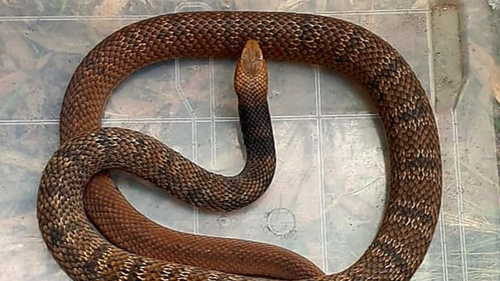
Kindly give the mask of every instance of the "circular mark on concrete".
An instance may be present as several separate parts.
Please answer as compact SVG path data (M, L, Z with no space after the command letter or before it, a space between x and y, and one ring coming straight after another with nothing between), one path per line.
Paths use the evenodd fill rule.
M295 216L289 209L285 208L277 208L268 213L267 220L267 226L270 231L274 234L280 236L284 236L289 234L295 229L296 225L296 220Z
M218 224L224 227L228 226L230 222L230 218L226 216L220 216L217 220Z

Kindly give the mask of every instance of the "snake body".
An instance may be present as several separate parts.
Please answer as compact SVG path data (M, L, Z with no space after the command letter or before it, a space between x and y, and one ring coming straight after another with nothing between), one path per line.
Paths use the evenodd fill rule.
M37 212L42 235L49 249L62 268L75 280L248 280L252 277L230 274L159 259L123 250L105 240L93 227L86 215L83 202L87 184L96 173L105 169L120 168L142 177L163 188L182 200L200 207L227 211L252 202L264 191L254 183L264 176L260 173L249 173L245 179L250 182L244 189L230 189L232 196L214 174L204 174L204 170L192 163L184 161L180 155L152 138L124 129L98 129L106 100L115 86L134 71L146 65L167 59L185 57L210 57L221 58L236 57L249 38L257 40L266 58L315 64L338 71L349 76L362 85L377 103L388 141L391 170L386 210L377 235L363 255L347 269L339 273L309 278L316 280L409 280L421 263L432 239L439 212L441 196L441 164L438 133L428 98L414 73L402 57L386 42L366 29L342 20L315 15L267 12L199 12L163 15L138 22L120 29L96 46L81 63L70 81L61 112L61 147L50 160L41 178ZM248 113L262 119L257 103L247 108ZM113 205L124 209L131 207L120 203L123 197L114 197ZM259 143L270 144L260 137L257 150L263 151L270 148ZM216 187L206 190L198 186L210 186L215 183ZM257 136L263 132L255 129L250 135ZM174 174L177 182L173 182L166 174ZM98 229L105 228L106 221L99 222ZM283 253L269 255L278 260ZM120 223L107 221L119 229ZM142 231L128 224L131 231ZM91 181L87 192L92 195ZM94 184L93 190L98 190L100 184ZM275 164L263 162L268 168ZM111 186L105 179L102 185ZM266 178L264 186L271 180ZM230 241L224 247L232 246Z
M102 234L112 243L131 252L152 258L245 275L290 279L299 279L325 274L310 261L295 253L272 245L241 240L195 235L177 232L161 226L147 219L133 208L113 185L107 175L97 175L88 186L84 200L87 213ZM206 170L199 171L204 175L198 175L198 184L193 187L205 192L213 192L216 188L218 194L223 194L227 201L222 201L215 196L208 194L205 207L221 211L230 210L244 206L259 197L269 185L274 173L276 163L272 126L267 101L267 68L257 41L249 40L242 52L241 58L236 65L234 85L237 96L242 132L247 153L247 160L244 169L237 175L229 178L212 174ZM192 187L187 187L182 183L189 174L193 174L199 168L195 166L189 169L190 161L184 158L177 162L178 171L172 172L164 171L165 175L172 181L170 192L192 192ZM194 194L186 197L195 200ZM176 196L185 199L181 194Z

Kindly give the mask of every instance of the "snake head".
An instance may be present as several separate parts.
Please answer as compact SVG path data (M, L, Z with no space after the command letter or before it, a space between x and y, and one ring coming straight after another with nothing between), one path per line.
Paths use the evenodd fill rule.
M240 105L244 104L254 106L262 104L266 102L268 87L268 82L267 69L262 50L261 50L257 41L250 38L247 42L237 62L234 79L234 88L239 100Z
M243 71L248 75L252 76L256 76L262 71L266 68L265 62L262 51L259 46L258 41L251 39L247 41L247 42L242 52L240 59L241 66Z

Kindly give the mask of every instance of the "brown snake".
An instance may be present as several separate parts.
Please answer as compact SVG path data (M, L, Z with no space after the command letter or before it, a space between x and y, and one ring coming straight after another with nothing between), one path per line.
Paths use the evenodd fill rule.
M441 164L438 133L428 98L415 75L403 58L388 43L362 27L337 19L313 15L266 12L202 12L165 15L145 20L125 27L108 37L90 52L77 69L68 87L61 113L61 140L63 144L48 163L40 183L37 214L43 238L57 262L75 280L248 280L252 277L230 274L153 258L123 250L105 240L93 227L86 215L83 201L87 184L97 172L112 168L121 168L148 180L179 198L194 205L219 210L231 210L254 201L260 194L250 187L270 179L258 173L246 173L243 178L250 184L242 189L228 188L217 175L210 174L151 137L123 129L98 129L106 100L116 85L134 71L146 65L168 59L182 57L236 57L250 38L258 41L266 59L282 60L316 64L348 75L367 89L378 106L388 142L391 170L386 209L378 232L373 242L359 259L347 269L339 273L311 278L317 280L409 280L421 263L432 239L439 212L441 196ZM256 102L242 111L261 119L262 108ZM262 151L269 147L259 145L269 141L259 136L263 130L253 130L253 134L261 141L251 142ZM140 232L133 224L107 221L117 229L126 228ZM130 208L115 196L108 206ZM222 252L231 253L231 247L233 240L222 246ZM280 253L270 253L269 261L280 259ZM99 229L105 228L106 220L96 223ZM86 204L98 206L100 202L87 200ZM86 189L101 190L99 183ZM267 154L263 153L257 161L263 161ZM110 185L109 181L103 180L104 185Z
M100 175L91 181L86 191L84 202L88 215L104 236L114 244L123 249L152 258L245 275L262 276L289 279L298 279L325 274L317 266L303 257L285 249L267 244L231 239L184 234L164 228L145 218L132 207L118 190L114 188L108 176ZM199 180L205 182L196 188L210 190L221 188L220 195L226 193L234 197L222 206L207 207L219 210L229 210L241 207L258 198L267 188L275 170L275 155L271 121L267 104L267 72L261 51L256 41L250 40L244 49L241 60L237 63L234 86L237 93L242 132L248 156L245 167L239 174L228 179L222 178L214 183L213 175ZM258 67L257 76L246 75L242 70L245 64L250 69ZM247 191L251 196L239 204L236 195ZM185 167L180 179L193 172ZM228 184L232 181L237 182L225 190L219 184ZM206 203L219 204L219 196ZM182 184L178 182L170 185L180 189ZM168 173L168 177L175 181L176 174ZM250 111L245 108L259 106L259 110L254 109ZM249 173L257 175L249 181L248 177ZM175 189L170 191L185 200L181 195L177 195Z

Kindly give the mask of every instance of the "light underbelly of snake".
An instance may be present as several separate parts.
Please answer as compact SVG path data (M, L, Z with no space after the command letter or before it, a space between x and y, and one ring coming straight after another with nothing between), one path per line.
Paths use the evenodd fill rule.
M249 39L257 40L266 59L316 64L345 74L363 86L371 95L378 107L389 148L390 173L386 207L380 227L372 243L360 258L348 268L336 274L315 276L320 272L312 266L302 274L312 280L409 280L421 263L431 242L438 217L441 198L441 164L438 131L429 101L415 74L398 52L382 39L365 29L346 21L316 15L269 12L196 12L164 15L144 20L122 28L98 44L79 65L68 86L61 113L61 147L50 160L40 181L37 214L43 238L53 256L70 277L76 280L249 280L253 277L232 274L150 257L122 241L126 250L119 248L120 241L105 240L86 215L87 211L99 230L106 232L106 220L99 221L98 201L99 190L114 198L108 205L128 210L123 198L112 193L113 187L106 175L92 178L97 172L112 168L124 169L165 189L178 198L199 207L223 211L230 211L251 203L264 192L274 173L274 163L269 157L270 131L242 123L254 138L244 143L261 153L254 160L249 156L243 172L233 179L211 174L154 139L126 129L99 129L105 103L113 89L126 77L136 70L150 64L172 58L235 58ZM270 118L262 109L262 101L249 100L245 106L239 108L241 114L263 119ZM128 233L142 233L134 224L121 224L114 222L105 237L126 226ZM271 262L291 253L269 251L267 259ZM232 252L231 244L239 242L228 240L221 248L221 254ZM263 167L246 167L252 162L264 163ZM249 248L266 249L255 244ZM261 170L271 171L271 178ZM126 218L118 213L114 218Z

